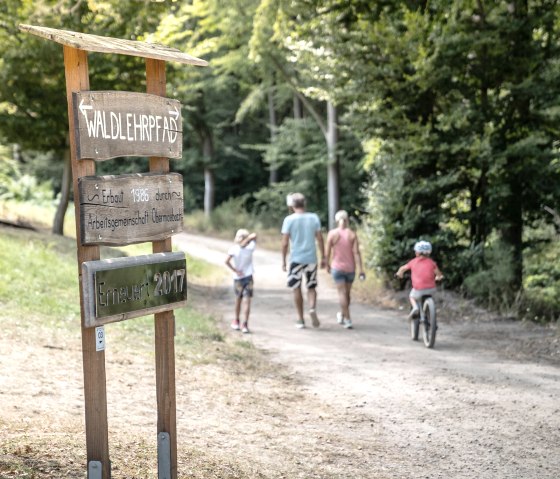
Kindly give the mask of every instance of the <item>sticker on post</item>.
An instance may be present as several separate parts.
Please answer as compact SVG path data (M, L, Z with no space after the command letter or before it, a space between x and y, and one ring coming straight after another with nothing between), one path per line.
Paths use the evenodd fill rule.
M104 326L100 326L95 328L96 348L97 352L106 350L105 349L105 337Z

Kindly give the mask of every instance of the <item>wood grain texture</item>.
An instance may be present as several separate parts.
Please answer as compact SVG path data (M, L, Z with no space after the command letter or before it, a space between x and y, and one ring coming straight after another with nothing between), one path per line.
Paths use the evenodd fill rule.
M77 159L88 158L98 160L127 156L162 156L170 158L181 158L183 144L181 105L179 101L154 95L131 92L103 91L81 91L73 93L74 125L76 132Z
M82 244L126 245L141 242L163 240L183 230L183 184L182 175L175 173L163 174L152 174L146 173L115 176L83 177L78 181Z
M177 479L178 474L177 461L176 395L174 342L175 330L175 319L173 311L155 314L155 346L156 368L156 392L158 413L157 432L168 432L170 439L170 447L171 479ZM147 93L163 96L166 96L166 75L164 62L146 58L146 77ZM150 165L150 172L159 173L169 173L169 160L164 157L152 157L149 159ZM153 243L153 253L172 251L171 238Z
M99 460L102 464L102 479L111 479L111 471L109 454L106 387L105 358L104 351L96 351L96 343L95 328L84 328L84 302L80 286L80 297L82 328L82 349L83 365L87 462ZM78 177L95 174L95 162L90 160L78 161L76 155L76 145L73 124L72 91L89 90L89 73L87 55L86 51L64 46L64 60L69 123L69 133L75 204L78 204ZM81 265L84 261L99 260L99 246L83 246L78 243L77 250L80 285L82 280L81 273ZM80 238L79 209L75 207L76 219L76 237Z
M31 25L20 24L19 29L42 38L74 48L86 51L121 54L125 55L169 61L198 66L208 66L206 61L192 56L170 47L155 43L150 43L132 40L119 39L71 31Z

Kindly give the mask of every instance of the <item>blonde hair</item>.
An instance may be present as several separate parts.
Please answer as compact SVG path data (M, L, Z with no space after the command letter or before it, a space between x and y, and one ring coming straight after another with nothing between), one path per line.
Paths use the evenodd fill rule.
M240 243L246 238L249 236L249 231L246 229L239 229L236 233L234 240L235 243Z
M343 220L348 223L348 213L344 210L339 210L335 215L335 222L338 223L342 220Z

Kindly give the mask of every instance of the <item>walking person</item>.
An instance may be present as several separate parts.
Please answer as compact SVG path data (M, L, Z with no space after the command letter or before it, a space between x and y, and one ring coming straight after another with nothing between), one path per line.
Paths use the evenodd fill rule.
M337 227L329 231L327 238L326 252L327 270L331 274L336 285L341 311L337 312L337 322L349 330L353 327L350 312L351 290L355 276L357 264L359 268L360 279L365 279L361 255L358 238L355 232L348 227L349 223L347 211L341 210L335 214L335 220Z
M236 234L234 240L235 244L230 248L225 262L228 268L232 270L234 282L234 292L236 297L235 306L235 317L230 327L235 330L240 330L246 334L250 332L248 326L251 303L251 299L253 295L253 263L252 259L256 244L257 233L250 233L245 229L239 229ZM243 320L242 325L240 322L241 316Z
M305 276L309 314L313 327L319 327L320 323L316 312L317 294L316 290L317 284L317 245L318 245L321 258L321 268L325 267L325 252L320 220L316 213L306 212L306 204L304 195L300 193L288 194L288 205L294 213L284 218L281 230L282 236L282 270L288 272L287 284L293 291L297 317L296 328L305 328L304 312L304 301L301 288L304 275ZM288 249L290 253L289 269L287 265Z

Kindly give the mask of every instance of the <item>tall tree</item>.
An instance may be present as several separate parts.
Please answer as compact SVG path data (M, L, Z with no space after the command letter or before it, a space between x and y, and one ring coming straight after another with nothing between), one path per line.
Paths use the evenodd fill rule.
M25 160L28 150L43 151L52 151L54 160L59 163L61 198L53 224L53 233L62 234L64 217L70 193L69 172L70 167L67 140L68 129L62 48L58 45L21 32L17 29L19 22L124 38L141 39L155 24L164 7L148 2L120 2L116 0L80 2L69 0L39 0L32 2L24 0L7 0L0 5L0 42L3 52L0 68L0 132L8 141L22 145L22 156ZM90 70L94 85L102 85L111 89L127 89L143 81L143 69L131 68L140 65L130 58L119 57L113 60L104 56L92 59Z
M338 76L334 79L340 96L347 98L348 117L370 152L366 165L371 173L371 209L380 234L376 248L379 263L390 271L406 255L411 243L422 236L436 240L440 254L449 259L451 281L458 283L481 264L476 259L477 251L483 251L493 231L506 243L513 269L510 285L513 291L521 285L521 259L523 231L528 222L543 215L540 203L558 201L560 190L558 186L559 172L555 139L558 133L557 105L560 99L556 63L558 56L558 4L554 1L483 2L474 0L436 1L428 2L384 2L383 6L357 2L320 2L324 7L337 12L337 17L344 27L337 29L339 40L334 45Z

